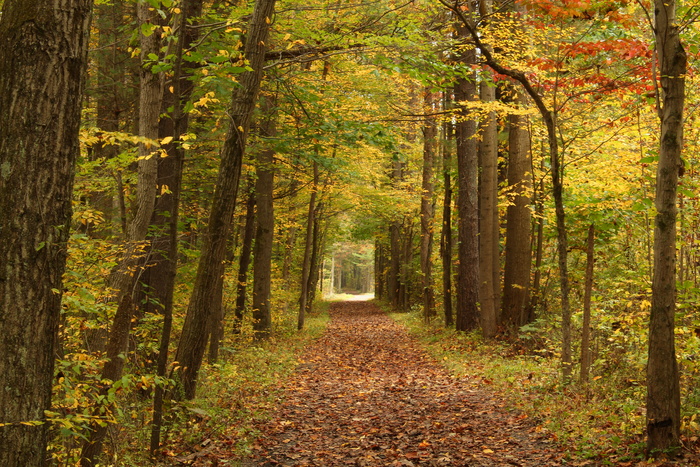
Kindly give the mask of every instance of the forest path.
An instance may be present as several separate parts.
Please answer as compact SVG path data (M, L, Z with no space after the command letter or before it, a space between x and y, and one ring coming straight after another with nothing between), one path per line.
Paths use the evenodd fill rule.
M243 466L551 466L567 465L561 462L562 453L518 412L509 410L490 394L469 378L451 376L420 348L420 344L371 302L338 302L331 307L331 320L325 335L309 346L296 372L285 384L285 395L272 420L260 426L261 435L254 448L254 457L242 461Z

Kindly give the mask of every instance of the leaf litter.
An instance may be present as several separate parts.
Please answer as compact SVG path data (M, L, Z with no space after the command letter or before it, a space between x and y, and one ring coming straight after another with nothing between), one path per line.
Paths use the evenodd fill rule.
M371 302L337 302L330 307L331 320L324 335L308 346L294 374L285 381L281 399L270 420L259 422L260 436L253 446L251 457L237 460L244 467L369 466L491 466L548 467L569 465L564 460L565 454L554 442L551 436L518 411L509 409L491 393L481 387L481 382L467 377L454 377L423 351L415 339ZM220 452L216 459L209 458L208 465L219 465L223 458Z

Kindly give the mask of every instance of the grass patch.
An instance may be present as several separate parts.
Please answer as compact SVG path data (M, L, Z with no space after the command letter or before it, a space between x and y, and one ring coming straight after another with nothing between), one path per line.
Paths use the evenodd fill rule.
M164 437L164 445L174 447L165 451L165 464L172 465L172 457L181 460L189 454L199 452L211 443L216 443L218 451L225 451L229 458L241 457L249 453L257 436L256 424L269 418L281 395L280 383L293 372L306 345L323 334L329 320L328 310L330 302L318 302L313 313L307 315L304 332L281 330L262 343L254 344L244 336L233 339L223 348L221 362L214 365L205 366L201 372L197 399L170 408L171 425Z
M427 325L418 313L391 313L392 318L406 326L413 335L419 338L429 353L455 375L472 377L481 385L501 396L507 405L521 410L537 425L551 434L557 442L571 453L573 457L591 459L602 465L616 465L622 462L642 461L644 455L643 437L645 388L636 382L624 382L598 377L585 388L574 385L562 385L557 356L524 355L521 347L508 342L496 341L484 341L479 333L464 333L445 328L437 324Z

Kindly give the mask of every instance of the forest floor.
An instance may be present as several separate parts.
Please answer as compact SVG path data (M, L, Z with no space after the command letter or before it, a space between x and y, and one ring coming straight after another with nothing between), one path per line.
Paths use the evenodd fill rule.
M334 303L330 308L331 320L325 334L307 348L294 374L284 382L283 396L271 419L259 424L260 436L253 446L251 458L238 460L241 466L534 466L592 465L585 461L568 463L564 459L566 455L543 430L518 411L511 410L474 380L467 377L453 377L437 362L422 351L418 341L371 302L349 301ZM226 465L224 453L219 452L215 456Z

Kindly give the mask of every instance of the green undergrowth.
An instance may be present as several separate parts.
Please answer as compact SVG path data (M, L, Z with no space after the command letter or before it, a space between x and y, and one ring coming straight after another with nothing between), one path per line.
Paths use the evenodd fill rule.
M439 324L425 324L419 313L391 313L392 318L406 326L412 334L420 339L428 352L454 375L469 378L481 387L496 393L505 406L519 409L541 430L546 432L574 458L589 459L597 465L636 465L644 459L643 439L645 387L637 381L613 376L595 376L585 388L575 384L563 385L561 381L560 363L556 355L541 355L525 352L517 342L486 341L477 333L464 333L445 328Z
M307 344L322 335L329 319L327 301L318 304L314 313L307 315L303 333L290 330L274 335L264 343L254 344L228 352L221 363L209 366L205 369L198 391L198 397L179 412L185 416L178 425L180 438L192 452L208 440L221 439L231 447L233 454L242 455L248 453L256 436L255 423L268 418L280 394L279 385L298 365L300 355Z
M247 334L229 337L220 351L219 363L202 366L196 397L193 401L172 404L166 409L166 425L163 432L162 447L158 454L160 465L172 465L176 463L190 463L197 458L197 453L206 452L210 449L225 453L232 458L243 456L249 452L257 435L255 424L268 418L280 395L280 384L296 367L305 346L323 334L329 319L327 301L315 304L314 312L306 316L304 332L298 332L290 326L278 327L268 340L255 344ZM143 465L147 460L141 450L121 453L118 465ZM141 446L147 445L144 439L131 444Z

